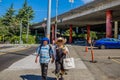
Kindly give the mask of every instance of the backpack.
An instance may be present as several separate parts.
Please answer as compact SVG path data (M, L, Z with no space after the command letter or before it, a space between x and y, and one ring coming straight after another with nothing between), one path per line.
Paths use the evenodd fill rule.
M50 50L52 50L52 48L50 44L49 47L49 55L51 59ZM40 48L39 53L40 53L42 45L40 45L39 48Z

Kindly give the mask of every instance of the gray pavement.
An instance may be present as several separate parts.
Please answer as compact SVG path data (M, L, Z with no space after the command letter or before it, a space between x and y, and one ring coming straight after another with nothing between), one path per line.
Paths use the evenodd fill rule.
M82 60L93 75L95 79L96 80L120 80L120 49L105 49L101 50L101 49L94 48L94 60L98 62L97 63L93 63L89 62L91 61L91 52L89 48L88 52L85 52L85 47L77 46L73 46L73 47L78 55ZM108 59L109 56L112 57L116 56L117 58L118 59L113 58L115 59Z
M33 55L29 55L31 56L28 56L14 63L9 67L1 72L0 73L0 80L40 80L41 77L40 72L40 67L39 63L35 64L37 63L34 63L35 56ZM69 45L68 47L70 51L70 56L73 57L74 57L75 61L75 66L76 66L75 68L68 71L68 75L65 75L64 78L66 80L95 80L95 78L94 77L86 66L78 55L73 47ZM48 80L54 80L55 76L52 72L55 68L54 69L54 64L49 63L51 64L49 64L48 76Z

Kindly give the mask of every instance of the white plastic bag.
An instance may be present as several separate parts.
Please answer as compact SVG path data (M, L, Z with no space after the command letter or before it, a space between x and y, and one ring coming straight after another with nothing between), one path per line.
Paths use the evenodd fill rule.
M63 58L63 63L64 69L70 69L75 68L74 58L65 58L64 60Z

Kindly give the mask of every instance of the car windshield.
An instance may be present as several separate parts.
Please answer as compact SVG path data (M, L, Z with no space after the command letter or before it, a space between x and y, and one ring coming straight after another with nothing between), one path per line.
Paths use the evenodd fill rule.
M116 39L110 39L113 41L120 41L120 40Z
M103 39L100 40L104 41L120 41L120 40L112 38L109 39L107 38Z
M103 39L103 41L112 41L109 39Z

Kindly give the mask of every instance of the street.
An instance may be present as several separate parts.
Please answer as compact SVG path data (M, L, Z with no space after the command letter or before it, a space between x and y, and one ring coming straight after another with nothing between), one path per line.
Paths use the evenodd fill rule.
M32 47L26 50L19 51L13 52L6 52L6 54L0 55L0 71L1 71L7 68L12 64L17 61L33 53L34 53L34 52L36 48L34 47ZM5 48L6 48L6 47L5 46Z

